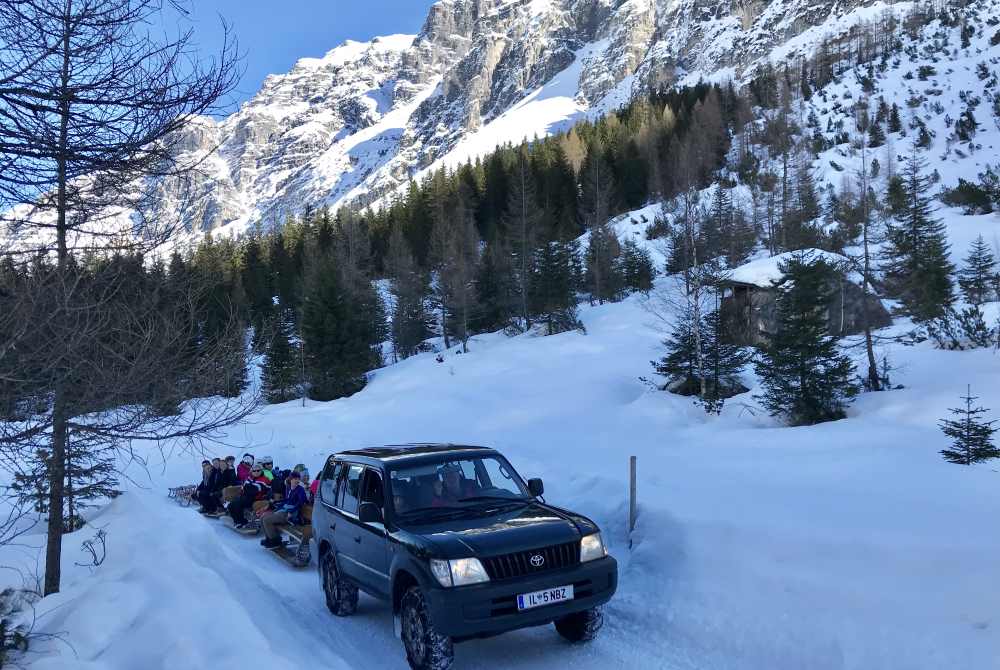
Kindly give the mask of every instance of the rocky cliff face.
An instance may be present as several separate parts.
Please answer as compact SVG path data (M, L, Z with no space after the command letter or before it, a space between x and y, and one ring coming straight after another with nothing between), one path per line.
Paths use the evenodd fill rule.
M216 151L192 184L157 184L165 208L183 206L187 227L194 233L225 227L236 233L253 224L274 225L309 205L378 202L433 164L451 164L483 153L499 143L560 130L582 115L612 109L639 91L715 76L740 79L781 46L780 58L809 47L803 32L819 35L852 24L842 16L884 10L882 1L854 0L442 0L433 5L418 36L389 36L363 43L348 42L320 58L301 59L289 73L268 77L261 90L234 115L218 123L208 120L192 129L181 145L189 152Z

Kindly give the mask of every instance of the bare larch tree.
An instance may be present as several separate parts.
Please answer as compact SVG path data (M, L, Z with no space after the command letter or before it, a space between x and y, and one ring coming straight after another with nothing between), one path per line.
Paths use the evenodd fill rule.
M251 412L256 401L246 398L183 401L203 389L227 336L205 337L198 327L198 286L187 285L168 300L134 293L133 277L115 264L83 270L81 258L115 254L143 254L170 239L183 215L184 202L177 203L172 212L156 207L152 196L164 179L183 181L193 177L204 157L183 151L184 132L206 115L218 113L240 76L236 47L225 25L222 49L212 58L199 58L190 30L173 37L154 37L163 9L186 11L185 0L0 0L0 237L5 243L0 255L21 264L20 280L0 288L6 301L0 315L0 373L22 402L16 415L0 423L0 458L16 460L41 451L47 455L48 526L44 588L46 595L59 591L67 446L71 441L131 451L133 442L209 439Z

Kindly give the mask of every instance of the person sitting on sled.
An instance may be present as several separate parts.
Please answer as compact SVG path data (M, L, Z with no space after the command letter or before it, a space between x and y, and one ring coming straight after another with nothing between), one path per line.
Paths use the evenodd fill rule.
M259 464L255 464L247 480L244 484L241 494L229 504L228 510L236 528L243 528L247 525L246 510L252 507L256 500L265 500L270 490L268 481L263 474L263 467Z
M237 478L241 484L246 482L249 477L254 464L254 456L249 453L245 453L242 458L241 462L237 468Z
M197 490L197 499L201 506L198 511L203 514L214 512L217 506L216 495L220 490L218 486L220 479L221 465L219 459L216 458L209 462L207 468L203 460L203 479Z
M283 545L277 526L289 524L301 524L301 510L308 500L307 489L303 486L300 474L294 471L289 475L288 490L285 499L275 511L265 514L262 518L262 525L266 536L261 542L262 546L269 548L275 548Z

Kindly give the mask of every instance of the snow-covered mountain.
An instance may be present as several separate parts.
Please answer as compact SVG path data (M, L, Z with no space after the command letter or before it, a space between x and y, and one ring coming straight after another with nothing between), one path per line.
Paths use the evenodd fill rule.
M163 208L184 210L186 227L194 233L226 227L236 233L253 224L273 225L311 205L378 202L431 166L457 163L485 153L501 143L561 131L583 115L614 109L639 91L707 78L744 78L765 60L784 61L811 50L823 37L844 34L863 20L887 11L903 11L913 3L863 0L441 0L432 6L419 35L379 37L369 42L349 42L318 58L301 59L287 74L269 76L261 90L236 113L220 122L207 119L192 129L182 145L187 152L214 152L194 184L162 183L157 186Z

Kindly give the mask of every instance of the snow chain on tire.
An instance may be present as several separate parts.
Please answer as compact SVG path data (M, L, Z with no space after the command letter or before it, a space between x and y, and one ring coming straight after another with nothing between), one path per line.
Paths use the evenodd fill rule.
M333 550L329 550L323 555L321 560L323 580L323 588L328 608L335 616L342 617L352 615L356 610L359 596L357 588L339 577L337 569Z
M565 639L574 643L588 642L596 637L604 622L602 607L594 607L556 620L554 624L559 634Z
M427 610L425 598L418 587L412 586L404 594L400 608L400 614L402 630L402 638L410 667L416 670L447 670L452 666L454 655L452 638L436 632Z

